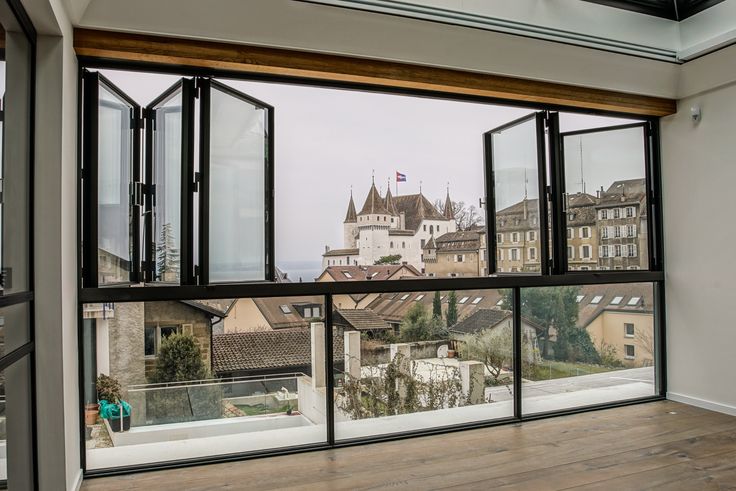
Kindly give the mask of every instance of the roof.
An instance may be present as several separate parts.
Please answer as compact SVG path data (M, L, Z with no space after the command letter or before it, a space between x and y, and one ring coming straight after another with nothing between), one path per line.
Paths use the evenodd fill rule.
M323 310L324 296L301 296L299 297L276 297L254 298L253 301L272 329L305 328L309 327L309 322L302 317L299 312L294 306L306 304L320 305L320 311ZM289 313L284 313L281 306L284 305L288 307Z
M431 220L448 221L435 207L428 199L421 194L408 195L395 196L394 203L399 213L403 212L405 215L405 229L417 231L423 220Z
M180 302L212 315L222 318L226 317L230 309L237 299L218 299L214 300L183 300Z
M333 249L328 251L323 254L323 257L332 256L339 256L352 255L356 256L359 255L359 249L355 248L353 249Z
M568 208L573 207L580 207L589 206L597 204L597 199L596 197L586 193L576 193L568 195Z
M623 203L640 202L646 195L646 180L643 178L636 178L638 179L620 180L614 181L607 190L601 193L600 202L601 206Z
M446 198L443 212L443 216L447 219L450 220L454 220L454 211L452 202L449 195L449 187L448 190Z
M298 368L311 365L311 331L307 329L290 329L292 330L233 333L213 335L212 342L213 369L216 373L283 368ZM333 333L333 356L336 361L344 357L344 341L338 336Z
M468 251L477 251L480 247L480 232L477 230L472 230L468 231L462 231L446 233L440 236L436 240L436 247L439 252Z
M523 213L526 204L527 209L527 213L534 211L534 212L538 212L538 207L539 207L537 198L530 199L525 199L510 206L501 210L497 211L497 214L506 214Z
M391 215L398 216L398 212L395 206L393 197L390 190L390 185L387 189L386 198L385 196L384 203L386 208Z
M473 334L478 332L495 326L512 315L510 311L506 310L482 308L477 310L449 328L449 331L456 333L469 334Z
M353 223L357 222L357 218L355 206L352 194L352 190L351 193L348 208L344 222L345 223Z
M410 264L401 264L399 265L382 265L360 266L330 266L325 269L318 279L328 275L336 281L355 281L396 279L404 277L418 277L422 274Z
M384 204L384 201L373 183L370 189L363 206L358 215L377 214L390 215Z
M614 311L619 312L644 313L653 313L653 286L649 283L627 283L625 284L587 285L582 287L580 293L583 297L579 304L578 326L586 327L604 312ZM635 305L628 305L632 298L636 299L638 296L639 300ZM622 297L616 306L610 303L617 297ZM591 303L596 296L601 297L597 303Z
M433 235L431 235L429 239L423 248L424 249L430 250L431 249L436 249L437 247L435 240Z
M390 329L390 325L369 309L336 309L333 318L333 323L340 325L341 324L347 325L359 331Z
M435 292L431 291L424 292L400 293L382 293L365 307L371 310L387 322L400 322L415 303L419 302L431 313ZM488 309L497 308L497 304L501 297L498 290L456 290L458 315L458 319L463 319L479 309ZM441 294L441 301L443 316L446 311L448 302L448 292L444 291ZM464 303L459 303L464 297L468 297Z

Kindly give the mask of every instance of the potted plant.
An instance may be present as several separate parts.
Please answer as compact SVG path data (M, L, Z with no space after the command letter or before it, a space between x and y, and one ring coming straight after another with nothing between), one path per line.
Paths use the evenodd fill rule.
M99 403L86 403L85 406L85 424L89 426L93 425L97 422L97 418L99 413Z
M122 390L119 382L114 378L101 373L97 379L97 390L100 408L99 411L101 417L108 420L110 428L116 432L129 430L130 426L130 405L126 402L122 400Z

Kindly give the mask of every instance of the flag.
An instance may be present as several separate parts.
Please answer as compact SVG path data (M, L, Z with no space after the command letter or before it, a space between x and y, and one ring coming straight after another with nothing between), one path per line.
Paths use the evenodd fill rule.
M396 182L406 182L406 175L402 174L397 171L396 174Z

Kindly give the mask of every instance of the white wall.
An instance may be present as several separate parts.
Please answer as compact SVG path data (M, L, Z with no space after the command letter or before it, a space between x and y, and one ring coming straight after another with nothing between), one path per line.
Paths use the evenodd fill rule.
M60 1L46 2L24 2L25 6L38 32L36 85L35 186L34 232L35 285L36 378L39 490L77 489L81 483L77 331L77 243L76 198L77 166L76 155L77 99L77 66L72 41L72 28Z
M736 180L735 124L736 106L736 84L730 84L678 101L678 114L662 119L663 185L666 276L668 376L668 390L671 398L693 403L736 414L736 387L731 379L736 341L736 327L733 315L734 292L733 279L736 275L736 262L733 245L736 241L736 230L731 216L736 208L736 195L732 189ZM712 63L709 57L716 57L722 63L736 65L736 50L724 51L697 61ZM695 126L690 119L690 108L693 104L702 107L702 121Z

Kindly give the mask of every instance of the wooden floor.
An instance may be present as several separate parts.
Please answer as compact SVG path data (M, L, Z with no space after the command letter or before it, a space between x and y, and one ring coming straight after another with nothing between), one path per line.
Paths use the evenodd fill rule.
M230 463L86 480L81 490L178 490L301 489L305 490L404 489L563 490L736 490L736 418L669 401L665 401L505 426L324 451Z

